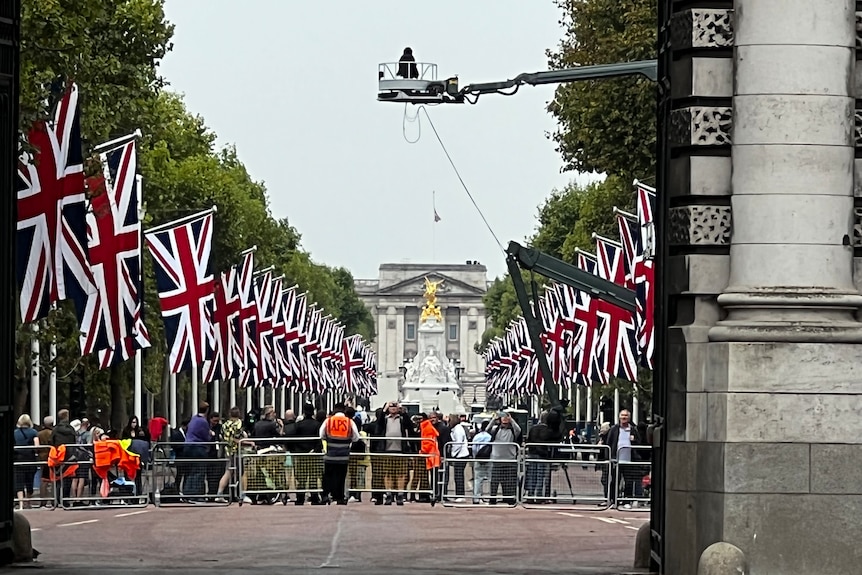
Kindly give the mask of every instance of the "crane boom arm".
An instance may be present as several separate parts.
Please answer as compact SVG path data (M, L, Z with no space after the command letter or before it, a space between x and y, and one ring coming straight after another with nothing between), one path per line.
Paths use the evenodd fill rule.
M597 276L533 248L525 247L511 240L506 250L508 271L512 279L518 301L527 325L527 328L543 380L545 390L552 407L556 408L560 406L559 390L553 376L542 339L543 326L541 320L534 314L520 271L522 269L535 272L581 291L588 293L592 296L627 310L634 312L636 308L636 297L633 291Z
M475 95L496 93L525 84L532 85L554 84L571 82L583 80L632 75L642 75L653 81L657 81L657 59L630 62L577 67L558 70L552 70L521 74L512 79L500 82L478 83L468 85L460 90L460 95Z

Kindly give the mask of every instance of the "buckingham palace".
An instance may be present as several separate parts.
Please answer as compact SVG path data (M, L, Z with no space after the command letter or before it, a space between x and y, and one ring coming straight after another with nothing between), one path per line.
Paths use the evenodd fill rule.
M484 363L474 349L486 328L486 315L483 299L488 287L487 268L478 262L467 262L462 264L386 263L380 265L377 279L357 279L354 284L358 295L371 312L376 324L375 348L378 360L378 397L372 400L372 407L376 407L385 401L399 398L399 387L404 365L417 355L417 344L426 280L440 282L437 294L445 335L445 357L458 365L458 376L463 393L462 402L466 405L484 400Z

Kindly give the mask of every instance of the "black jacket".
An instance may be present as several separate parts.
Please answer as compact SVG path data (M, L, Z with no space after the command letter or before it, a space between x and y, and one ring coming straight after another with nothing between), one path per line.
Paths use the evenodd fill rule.
M77 434L72 426L67 422L61 422L54 427L51 437L51 446L58 446L66 444L77 444Z
M320 423L313 418L305 418L296 423L294 436L298 438L308 438L307 440L292 442L290 444L290 451L296 453L322 453L322 444L319 438L319 431Z
M611 460L617 460L617 444L618 442L620 429L619 424L613 426L607 434L606 443L609 447ZM635 425L630 423L630 434L632 446L641 446L645 445ZM639 460L638 456L638 450L633 450L632 460L635 461Z

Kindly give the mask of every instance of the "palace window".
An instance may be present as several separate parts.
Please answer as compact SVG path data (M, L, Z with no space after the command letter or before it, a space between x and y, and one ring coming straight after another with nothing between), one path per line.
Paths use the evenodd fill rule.
M448 323L448 337L449 341L456 341L458 338L458 323Z
M406 340L410 341L414 341L416 338L416 324L412 322L407 322L405 332L406 336Z

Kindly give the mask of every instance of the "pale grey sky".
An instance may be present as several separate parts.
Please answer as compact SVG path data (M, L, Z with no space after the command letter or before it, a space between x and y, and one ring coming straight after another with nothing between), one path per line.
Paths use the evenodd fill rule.
M488 266L491 278L505 271L504 257L465 194L423 116L420 135L416 124L407 124L407 137L420 142L408 144L402 131L404 104L377 102L377 63L397 60L405 46L411 46L418 61L437 63L442 78L458 74L461 84L509 79L520 73L546 69L545 49L556 46L564 31L558 24L560 13L551 0L441 0L431 3L377 0L167 0L166 15L176 26L173 49L161 66L164 76L219 136L219 145L232 143L253 177L266 183L274 216L290 218L316 262L348 267L358 279L376 277L379 264L399 261L453 263L477 259ZM556 124L544 108L553 95L553 86L525 87L515 96L483 95L478 104L429 107L428 111L464 179L503 244L532 234L538 206L553 188L563 186L577 174L560 174L561 160L546 135ZM436 191L436 208L443 221L433 224L432 191Z

